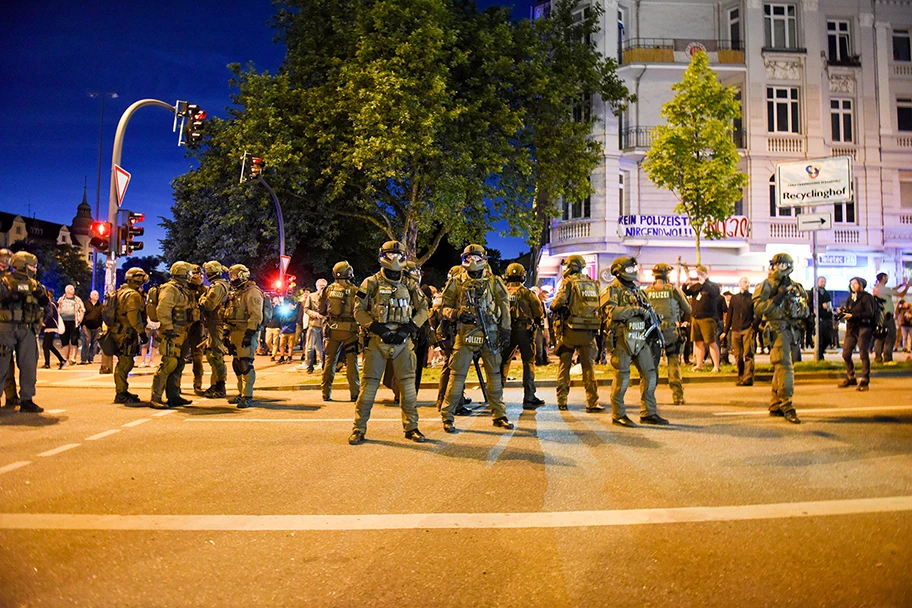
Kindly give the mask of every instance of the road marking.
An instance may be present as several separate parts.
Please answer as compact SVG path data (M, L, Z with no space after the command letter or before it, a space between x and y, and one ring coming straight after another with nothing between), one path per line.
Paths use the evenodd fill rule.
M31 464L31 461L19 461L0 467L0 474L1 474L20 468L29 464Z
M172 414L176 412L176 410L165 410L151 415L154 417L161 417Z
M335 531L429 529L503 529L597 527L757 520L912 511L912 496L734 506L669 508L598 511L488 513L369 514L357 515L129 515L0 513L0 529L109 530L234 531Z
M46 414L57 414L64 413L68 410L64 409L50 409L45 411Z
M114 429L106 431L91 436L84 439L87 441L92 441L104 438L109 436L120 432L120 429Z
M814 413L837 413L859 411L881 411L904 410L912 409L912 405L904 406L885 406L863 407L814 408L809 409L801 408L797 410L800 415ZM716 412L712 414L715 416L728 416L757 415L761 416L770 414L767 409L756 410L733 412Z
M134 427L149 421L152 419L148 418L141 418L143 419L138 419L128 423L123 424L122 427Z
M38 456L43 457L49 457L80 446L82 444L75 443L73 444L67 444L51 450L38 454Z
M322 422L346 422L351 423L354 419L350 417L348 418L325 418L317 419L289 418L271 419L249 418L221 419L213 419L191 418L185 419L185 422L218 423L245 423L250 422L273 423L299 423ZM401 422L402 418L370 418L369 422Z

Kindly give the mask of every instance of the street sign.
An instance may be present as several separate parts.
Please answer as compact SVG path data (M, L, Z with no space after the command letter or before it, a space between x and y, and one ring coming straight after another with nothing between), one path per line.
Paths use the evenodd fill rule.
M841 156L777 164L775 176L776 202L778 207L785 208L849 202L853 201L853 188L852 159L847 156Z
M118 165L114 165L118 208L122 205L125 193L131 178L131 174Z
M280 257L281 271L283 275L286 273L290 262L290 256L285 255L281 255Z
M803 232L823 230L828 230L832 229L832 213L802 213L797 216L797 224L799 232Z

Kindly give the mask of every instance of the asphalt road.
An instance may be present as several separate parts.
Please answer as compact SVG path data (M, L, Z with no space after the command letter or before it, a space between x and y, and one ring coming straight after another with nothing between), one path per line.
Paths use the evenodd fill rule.
M687 406L671 407L668 387L658 389L660 412L674 423L670 428L613 428L609 415L584 413L582 389L572 389L570 413L555 410L552 388L539 391L550 404L534 413L519 411L520 388L505 391L514 432L495 431L487 414L457 418L458 434L445 435L432 405L434 391L422 390L421 427L430 441L420 445L404 440L397 407L376 404L364 445L348 446L353 408L349 402L321 403L318 391L262 391L260 407L239 411L222 400L198 400L189 408L165 412L111 404L112 390L43 385L37 400L47 413L0 415L0 606L912 606L912 402L909 378L876 378L869 393L837 390L832 381L798 383L795 400L804 423L797 427L765 415L769 385L740 388L720 383L687 385ZM636 386L627 395L628 410L636 420Z

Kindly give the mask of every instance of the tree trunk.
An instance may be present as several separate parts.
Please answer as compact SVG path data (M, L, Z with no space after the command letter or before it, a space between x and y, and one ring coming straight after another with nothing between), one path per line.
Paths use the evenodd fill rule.
M696 264L699 265L701 264L701 246L700 248L701 240L702 226L694 226L695 233L696 237Z
M537 285L538 279L538 269L543 249L548 242L550 226L550 218L547 211L550 207L550 201L548 193L536 190L536 200L534 205L542 230L536 246L532 249L530 259L530 268L528 273L531 287Z

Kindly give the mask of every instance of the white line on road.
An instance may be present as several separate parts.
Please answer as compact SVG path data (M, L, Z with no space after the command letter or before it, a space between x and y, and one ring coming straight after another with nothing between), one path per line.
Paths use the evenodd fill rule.
M138 419L128 423L123 424L122 427L134 427L149 421L152 419L148 418L141 418L143 419Z
M176 412L176 410L164 410L151 415L154 417L161 417L172 414Z
M903 406L884 406L862 407L815 408L800 408L796 411L801 415L813 413L835 413L865 411L879 411L908 410L912 409L912 405L907 405ZM716 416L770 415L767 409L756 410L733 412L716 412L712 414Z
M46 414L57 414L64 413L68 410L64 409L50 409L45 411Z
M347 418L324 418L320 419L306 418L289 418L271 419L249 418L223 419L193 418L185 419L185 422L222 423L245 423L250 422L273 423L299 423L322 422L345 422L352 423L353 417ZM369 422L401 422L402 418L371 418Z
M0 467L0 474L1 474L20 468L29 464L31 464L31 461L19 461Z
M107 431L105 431L91 436L84 439L87 441L92 441L101 439L120 432L120 429L112 429Z
M38 454L38 456L43 457L47 457L55 455L74 448L79 446L82 444L75 443L73 444L67 444L51 450Z
M715 507L698 507L593 511L496 513L366 514L360 515L128 515L0 513L0 529L109 530L233 531L331 531L429 529L503 529L593 527L735 521L899 512L912 510L912 496Z

